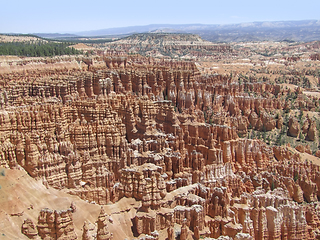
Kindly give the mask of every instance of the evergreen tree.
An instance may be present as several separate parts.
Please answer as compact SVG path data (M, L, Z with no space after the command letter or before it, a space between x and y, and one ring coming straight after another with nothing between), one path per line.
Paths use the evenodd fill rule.
M0 55L14 55L19 56L36 57L51 56L68 54L69 55L81 54L81 52L73 48L68 47L72 44L64 42L63 43L47 42L42 42L38 41L40 42L16 42L4 43L0 43Z

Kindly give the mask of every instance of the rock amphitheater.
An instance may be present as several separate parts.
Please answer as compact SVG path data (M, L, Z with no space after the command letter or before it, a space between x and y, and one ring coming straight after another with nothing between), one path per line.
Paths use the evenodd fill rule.
M263 82L241 84L229 75L203 75L193 61L162 60L139 56L95 56L88 57L71 57L10 59L0 64L0 204L0 239L144 239L148 240L165 239L223 239L227 240L272 239L320 239L320 175L318 158L310 155L310 149L300 146L295 150L288 145L276 146L256 138L251 139L240 137L250 129L265 130L282 129L283 117L276 117L270 113L288 109L288 103L279 98L289 92L278 84ZM288 135L297 137L303 130L310 141L314 141L318 133L314 122L310 118L301 128L293 116L289 121ZM319 107L319 101L305 101L297 88L298 100L309 111ZM211 112L211 120L207 122L206 112ZM302 153L310 156L312 161L302 157ZM247 95L248 89L256 95ZM267 91L270 97L263 97Z

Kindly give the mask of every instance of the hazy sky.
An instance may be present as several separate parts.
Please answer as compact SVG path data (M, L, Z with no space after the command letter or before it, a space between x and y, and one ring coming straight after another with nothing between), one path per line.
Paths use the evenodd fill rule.
M80 0L76 1L70 0L54 0L50 1L42 0L0 0L0 32L5 33L28 33L45 32L50 33L57 32L61 33L103 29L107 28L154 24L179 24L192 23L215 24L241 23L245 22L262 21L301 20L315 19L319 21L320 17L319 11L320 5L320 0L306 0L302 1L292 0L269 0L265 1L249 0L213 0L209 1L199 0L160 0L156 1L136 0L115 0L111 1L107 0Z

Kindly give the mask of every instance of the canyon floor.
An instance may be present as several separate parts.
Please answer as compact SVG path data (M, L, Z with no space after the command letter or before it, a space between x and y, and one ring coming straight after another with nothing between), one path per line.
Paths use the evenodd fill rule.
M138 34L110 42L72 45L84 54L44 57L0 56L0 239L178 239L182 240L191 239L320 239L320 131L320 42L299 43L290 41L273 42L214 43L202 40L198 35L153 33L149 34ZM22 38L1 36L0 41L38 41L33 37Z

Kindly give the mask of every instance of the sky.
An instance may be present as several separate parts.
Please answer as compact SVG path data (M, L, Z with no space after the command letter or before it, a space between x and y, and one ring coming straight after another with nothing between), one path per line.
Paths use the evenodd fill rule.
M111 1L107 0L54 0L50 1L42 0L0 0L0 33L73 33L83 31L95 30L119 27L148 25L151 24L192 24L196 23L207 24L222 24L241 23L261 21L312 20L310 19L320 20L320 13L319 15L320 4L320 0L306 0L302 1L292 0L270 0L266 1L248 0L213 0L209 1L199 0L160 0L156 1L136 0L115 0Z

